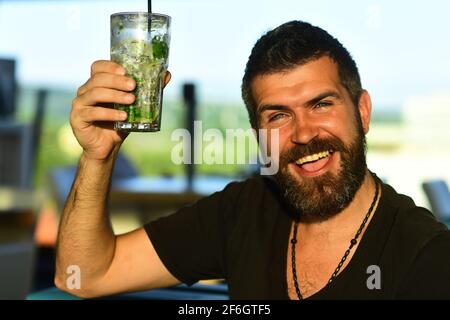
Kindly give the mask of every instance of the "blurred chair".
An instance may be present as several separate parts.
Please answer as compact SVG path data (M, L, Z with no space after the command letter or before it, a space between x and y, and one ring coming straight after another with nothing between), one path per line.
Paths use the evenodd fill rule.
M115 179L120 179L136 177L138 176L138 171L134 164L121 152L119 152L115 161L114 167L112 175L112 179L117 180Z
M437 219L443 222L450 222L450 193L447 185L444 180L429 180L431 181L426 181L421 185L428 199L433 213Z
M32 183L32 173L33 161L31 161L32 157L32 128L30 125L1 121L0 124L0 185L19 188L30 188Z
M62 212L65 202L68 196L77 172L77 166L65 166L67 167L53 168L48 174L48 178L52 195L53 195L58 207L58 211ZM134 164L121 152L119 152L114 167L112 177L112 183L117 180L136 177L138 176L138 172Z

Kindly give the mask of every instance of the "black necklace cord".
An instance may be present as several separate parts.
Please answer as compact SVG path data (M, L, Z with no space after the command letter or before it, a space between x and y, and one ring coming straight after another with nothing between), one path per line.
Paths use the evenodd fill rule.
M372 212L377 200L379 193L379 179L375 174L371 172L374 179L375 185L375 194L372 202L370 207L361 224L354 237L351 239L349 247L344 254L337 267L329 279L327 285L334 281L347 258L350 253L352 248L357 244L358 239L364 228ZM300 301L304 299L301 293L299 288L296 270L295 247L297 240L297 235L298 221L295 221L294 224L293 236L291 240L292 248L292 271L294 284L297 295Z

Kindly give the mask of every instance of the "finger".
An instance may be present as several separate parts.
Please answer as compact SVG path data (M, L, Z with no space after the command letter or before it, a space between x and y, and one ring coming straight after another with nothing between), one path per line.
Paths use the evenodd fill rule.
M126 120L127 116L126 112L114 109L109 108L97 107L84 107L78 111L78 116L80 120L87 123L91 123L95 121L122 121Z
M86 86L89 80L87 81L83 84L83 85L78 88L76 95L77 97L83 94L87 91Z
M170 71L167 71L165 75L164 84L164 88L170 81L172 76L171 75Z
M130 104L134 102L135 98L133 94L126 92L113 89L96 87L88 90L82 95L76 98L79 104L85 106L92 106L96 105L100 103L109 103L126 104Z
M136 83L134 79L124 76L110 73L100 72L95 74L82 86L78 89L77 95L81 95L93 88L98 87L108 88L120 90L125 91L130 91L134 89L136 85Z
M104 129L114 130L114 123L110 121L96 121L95 124L97 126ZM119 130L116 131L116 132L122 140L125 140L127 136L128 136L130 132Z
M91 66L91 76L97 73L102 72L113 73L121 75L125 75L126 74L126 70L120 65L112 61L106 60L99 60L94 62Z

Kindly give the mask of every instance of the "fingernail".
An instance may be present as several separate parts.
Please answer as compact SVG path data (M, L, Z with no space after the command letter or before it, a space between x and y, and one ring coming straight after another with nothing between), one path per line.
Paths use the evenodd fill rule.
M130 94L127 94L126 97L127 100L130 101L134 100L134 95Z
M135 85L135 84L134 80L128 80L127 83L128 88L133 89Z
M119 118L122 119L124 119L125 120L128 116L126 112L120 112L119 114Z

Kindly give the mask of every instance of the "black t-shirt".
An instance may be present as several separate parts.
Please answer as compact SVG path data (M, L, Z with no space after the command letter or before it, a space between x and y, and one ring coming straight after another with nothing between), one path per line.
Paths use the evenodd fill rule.
M288 299L286 265L292 218L280 195L277 185L268 177L259 177L240 182L230 183L225 189L180 210L174 214L145 225L147 233L160 258L168 270L181 282L191 285L200 280L223 278L228 282L230 299ZM428 210L416 206L411 198L397 193L390 185L383 184L381 197L376 211L351 260L334 281L308 299L373 299L450 298L450 231L442 224L436 221Z

